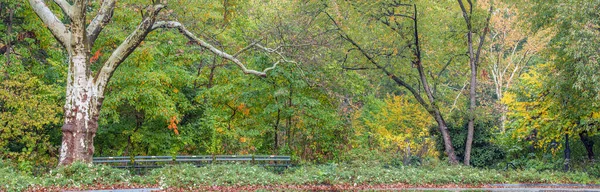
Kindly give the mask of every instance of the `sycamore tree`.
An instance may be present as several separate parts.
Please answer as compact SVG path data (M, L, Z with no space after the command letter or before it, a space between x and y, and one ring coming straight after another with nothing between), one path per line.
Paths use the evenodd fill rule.
M142 42L150 32L163 28L168 28L176 29L194 44L236 64L244 73L264 77L268 71L274 68L280 62L275 62L272 67L259 71L248 69L237 57L239 53L231 55L218 49L199 38L190 31L186 29L182 23L171 20L165 20L160 18L168 18L168 12L162 13L166 6L166 2L155 2L140 10L142 17L140 22L121 44L116 47L105 61L97 61L102 63L95 71L91 61L99 59L90 53L96 40L102 31L110 22L117 4L117 0L105 0L101 2L95 16L88 16L89 11L99 6L93 6L95 2L87 0L75 0L71 2L64 0L55 0L51 2L42 0L29 0L29 4L34 11L59 43L65 50L68 56L68 69L66 85L66 102L64 106L64 123L62 127L62 142L60 152L59 165L66 165L76 161L91 162L94 151L94 140L98 127L98 120L105 94L106 87L115 71L120 65ZM255 47L263 49L268 52L274 51L255 43L241 50L242 51ZM51 9L57 6L61 11Z

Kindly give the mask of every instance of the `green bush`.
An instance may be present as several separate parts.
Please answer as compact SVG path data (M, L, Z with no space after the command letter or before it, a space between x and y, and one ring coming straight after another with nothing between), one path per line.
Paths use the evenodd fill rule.
M78 163L68 166L56 168L49 173L39 177L34 177L23 173L12 167L0 162L0 191L22 191L28 189L36 189L48 187L90 189L96 186L116 186L123 187L123 185L160 187L164 189L173 187L184 189L198 188L204 186L236 186L301 185L319 185L342 184L348 185L381 184L390 184L401 183L413 185L445 185L449 184L466 185L474 185L496 183L562 183L599 184L600 180L599 176L581 172L540 171L532 169L504 171L463 166L451 166L442 162L432 161L425 163L421 166L389 166L382 164L369 164L369 162L335 163L315 165L306 165L290 168L279 174L274 173L263 167L244 164L217 164L198 167L188 164L168 166L150 171L147 175L139 176L131 175L128 171L116 169L100 165L94 166L87 164Z
M495 125L495 122L488 118L483 117L476 119L475 124L474 136L472 145L471 158L470 164L475 167L489 167L495 165L505 158L505 153L501 148L490 141L492 138L492 129ZM459 119L456 121L448 121L447 124L450 134L452 143L454 147L457 158L462 161L464 157L465 146L467 134L467 120L456 117L452 119ZM445 149L443 145L443 141L437 127L432 127L431 130L436 139L436 149L441 156L445 156Z
M133 179L129 171L118 169L103 165L94 165L77 162L67 166L63 166L53 170L41 178L38 178L43 186L68 186L79 187L90 186L96 184L105 184L128 183Z
M0 191L22 191L33 185L37 184L37 182L32 176L24 174L20 172L13 167L8 164L0 159Z

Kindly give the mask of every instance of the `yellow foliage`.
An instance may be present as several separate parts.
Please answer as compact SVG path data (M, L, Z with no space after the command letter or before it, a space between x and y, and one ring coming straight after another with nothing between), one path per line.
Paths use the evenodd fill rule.
M384 101L384 106L377 112L370 112L373 118L364 120L365 128L371 132L378 144L382 150L406 151L409 147L411 151L418 151L426 145L428 149L432 148L433 141L430 138L428 129L434 122L428 113L418 104L414 102L410 102L405 96L389 96ZM357 135L361 135L363 131L357 128ZM428 151L428 155L433 155L433 150ZM356 114L360 115L361 111Z

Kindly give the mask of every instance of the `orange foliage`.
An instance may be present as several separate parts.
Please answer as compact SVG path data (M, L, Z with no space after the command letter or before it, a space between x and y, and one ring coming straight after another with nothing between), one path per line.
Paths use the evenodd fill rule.
M93 63L97 61L102 54L101 52L102 48L101 48L99 49L98 49L90 59L90 61L89 59L90 63Z
M179 134L177 127L178 121L176 117L177 116L172 116L170 120L169 121L168 129L171 130L173 130L176 135L180 135Z

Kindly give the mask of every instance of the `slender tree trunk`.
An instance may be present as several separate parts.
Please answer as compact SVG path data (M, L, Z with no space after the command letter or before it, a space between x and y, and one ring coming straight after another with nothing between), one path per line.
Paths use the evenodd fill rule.
M594 141L593 140L589 138L587 131L582 131L584 132L579 133L580 139L584 145L584 146L586 149L588 158L590 161L594 161L595 156L593 150Z
M5 54L6 60L6 68L8 68L11 64L10 55L12 47L12 43L13 39L11 38L12 32L13 17L14 11L14 10L9 8L7 9L8 13L8 19L6 35L7 36L6 41L6 50ZM8 70L5 70L5 77L9 77Z
M565 158L564 167L565 171L569 171L570 169L570 162L571 152L569 142L569 134L565 134L565 141L564 158Z
M504 133L506 129L505 126L507 119L507 113L506 115L507 110L508 110L506 105L502 104L501 105L501 110L500 114L501 112L500 123L500 129L502 133Z
M476 118L475 110L477 106L476 101L477 73L477 66L485 38L487 33L493 7L494 6L490 5L489 12L487 19L486 25L481 36L480 35L479 44L475 52L473 44L473 39L472 14L473 6L471 1L467 1L470 5L468 13L462 2L462 0L458 0L464 18L467 25L468 32L467 33L467 40L469 59L469 63L471 71L470 80L470 101L468 118L469 118L467 130L467 136L465 145L464 164L466 165L470 165L470 160L473 140L474 134L475 118Z
M279 129L280 119L281 109L278 109L277 112L277 116L276 121L274 125L274 149L276 153L279 149Z
M477 74L477 66L475 62L471 60L470 64L471 68L470 93L470 96L469 94L470 100L469 112L468 119L469 117L467 135L465 147L464 162L465 165L470 165L470 161L472 145L473 141L474 133L474 128L476 102L476 94L477 78L476 80ZM470 46L471 48L471 52L472 50L472 46Z
M434 114L433 115L438 125L439 130L442 135L442 137L444 144L445 151L449 159L449 162L453 164L458 164L458 162L453 145L452 144L451 137L447 127L447 125L445 121L438 110L435 110Z

